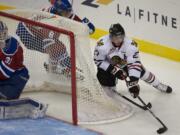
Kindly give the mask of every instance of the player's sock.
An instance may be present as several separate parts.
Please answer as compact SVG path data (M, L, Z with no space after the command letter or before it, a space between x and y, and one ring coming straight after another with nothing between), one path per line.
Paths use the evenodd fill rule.
M146 70L144 74L141 78L141 80L142 80L151 85L155 88L161 91L162 92L168 93L172 93L172 88L169 86L162 83L156 78L154 74Z

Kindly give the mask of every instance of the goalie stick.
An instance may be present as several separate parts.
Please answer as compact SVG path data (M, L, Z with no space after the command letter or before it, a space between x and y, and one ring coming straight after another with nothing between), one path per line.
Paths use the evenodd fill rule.
M164 127L159 128L157 131L158 134L161 134L167 131L168 129L164 123L156 116L150 108L145 105L147 104L140 98L142 97L138 96L139 101L145 106L146 106L147 110L152 114L152 116Z
M149 104L143 106L133 101L122 94L118 92L115 90L113 90L113 92L120 96L124 99L136 106L140 108L140 109L147 110L149 110L146 108L151 108L152 107L151 103L147 103Z

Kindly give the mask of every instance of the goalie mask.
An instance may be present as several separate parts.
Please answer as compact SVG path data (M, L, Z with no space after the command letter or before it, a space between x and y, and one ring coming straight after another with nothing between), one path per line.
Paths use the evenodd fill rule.
M109 29L109 33L111 40L114 45L118 47L122 45L125 35L125 32L123 27L118 23L116 24L112 24Z
M5 45L5 42L8 37L8 30L7 26L4 22L0 21L0 46L2 49Z

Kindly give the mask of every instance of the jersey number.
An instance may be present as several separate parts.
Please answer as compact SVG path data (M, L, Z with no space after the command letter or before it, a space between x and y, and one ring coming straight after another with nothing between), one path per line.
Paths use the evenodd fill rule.
M53 39L54 35L54 33L55 32L51 31L49 33L49 38Z
M55 44L55 42L53 38L54 38L54 32L52 31L50 31L48 37L49 38L43 39L44 44L45 44L44 48L45 48L53 44Z
M6 57L5 59L5 63L9 65L11 63L12 59L10 57Z

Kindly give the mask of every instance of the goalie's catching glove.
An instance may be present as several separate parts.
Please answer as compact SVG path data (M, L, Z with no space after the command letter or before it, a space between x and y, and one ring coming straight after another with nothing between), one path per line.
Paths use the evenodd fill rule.
M130 81L127 81L127 86L129 91L133 98L137 98L139 95L140 89L140 85L139 87L138 81L139 79L135 77L130 77Z

